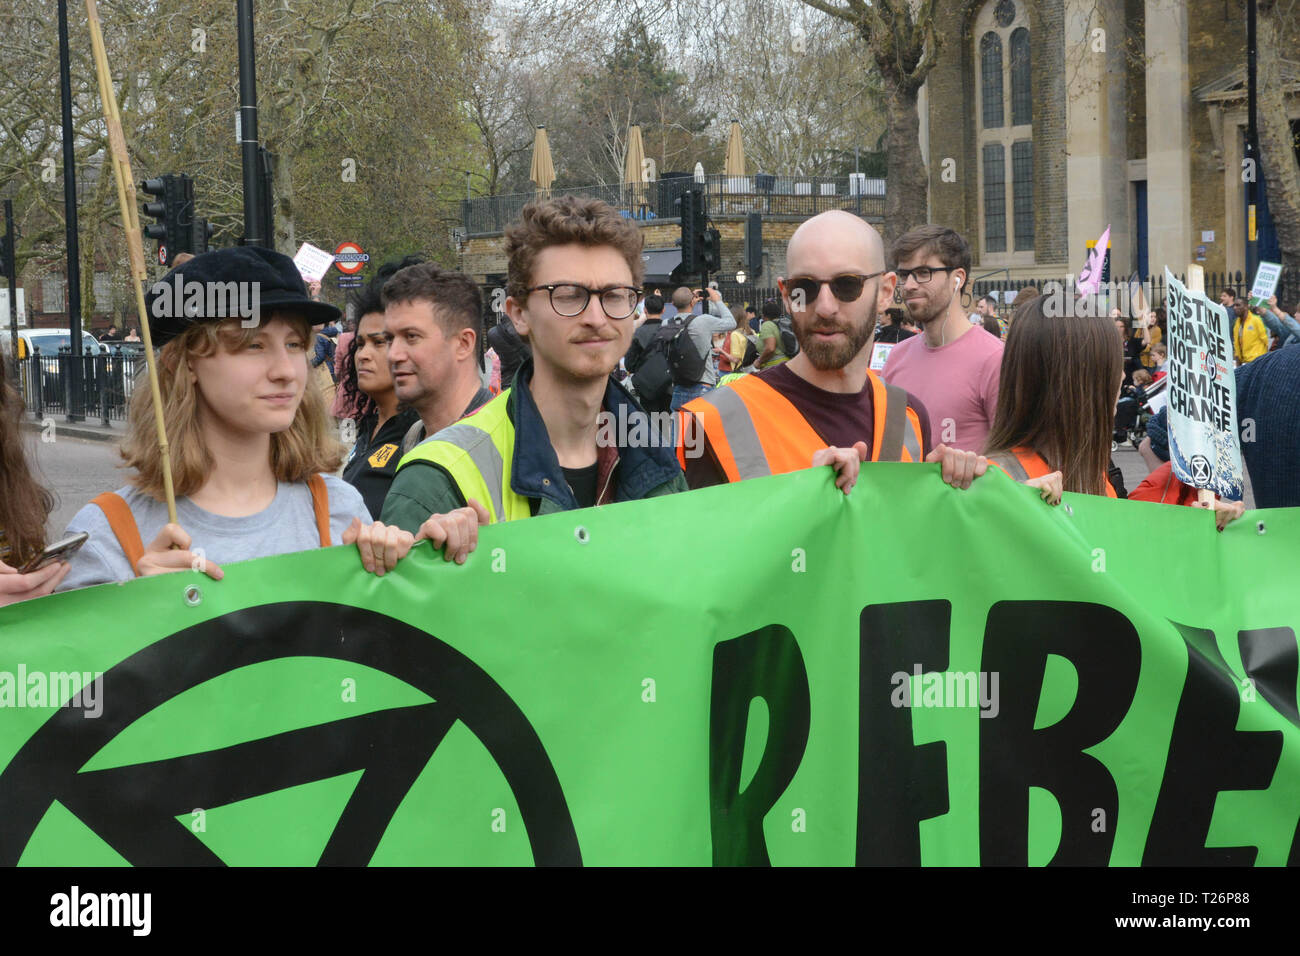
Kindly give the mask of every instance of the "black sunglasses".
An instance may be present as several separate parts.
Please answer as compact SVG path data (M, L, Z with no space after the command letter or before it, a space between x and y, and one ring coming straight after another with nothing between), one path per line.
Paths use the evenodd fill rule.
M829 285L833 295L838 301L847 303L856 301L860 298L866 281L885 274L884 270L866 275L854 274L839 275L829 280L821 280L809 277L799 277L788 280L786 284L787 293L794 303L796 291L802 294L802 303L796 303L796 307L801 309L818 297L823 285Z

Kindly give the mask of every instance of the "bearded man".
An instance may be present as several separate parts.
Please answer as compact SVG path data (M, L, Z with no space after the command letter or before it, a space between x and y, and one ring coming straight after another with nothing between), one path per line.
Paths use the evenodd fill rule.
M804 222L790 239L787 252L788 275L778 281L801 350L792 360L744 377L684 405L678 435L696 440L703 431L704 453L690 459L678 451L691 488L804 469L813 453L823 447L854 448L863 461L941 462L943 480L962 489L986 469L986 460L972 452L962 452L940 445L931 449L927 411L911 393L886 383L868 368L877 315L892 299L896 277L885 269L882 238L867 221L844 211L829 211Z
M970 276L971 252L966 240L950 228L927 224L908 231L895 242L892 252L898 289L910 318L923 332L892 349L881 373L885 381L920 397L930 414L929 425L941 441L966 450L982 451L997 409L1003 341L982 327L970 324L961 300Z

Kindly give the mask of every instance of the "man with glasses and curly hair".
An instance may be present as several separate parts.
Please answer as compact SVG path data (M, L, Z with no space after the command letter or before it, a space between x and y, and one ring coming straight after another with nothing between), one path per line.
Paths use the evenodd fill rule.
M643 272L641 234L609 205L594 199L566 196L527 205L506 234L508 273L505 313L533 355L519 366L513 386L475 412L421 443L402 459L382 512L386 521L413 531L422 527L447 559L462 561L477 544L477 525L683 491L687 487L675 456L671 436L662 433L611 375L631 343Z
M932 224L914 228L896 240L892 251L898 290L910 318L923 332L892 349L882 372L884 380L919 396L929 412L929 425L940 441L965 450L981 451L996 412L1003 346L1001 339L969 321L962 299L969 277L971 254L967 242L954 230Z
M800 351L791 360L742 378L687 404L681 411L679 457L691 488L802 469L819 449L849 450L860 460L881 461L942 462L943 480L963 489L987 467L977 455L940 446L931 450L926 408L903 388L888 385L869 369L876 318L893 297L895 277L885 267L881 237L866 221L845 211L829 211L802 223L788 243L787 258L788 276L779 279L784 304L792 320ZM705 454L692 458L685 454L685 440L702 429Z

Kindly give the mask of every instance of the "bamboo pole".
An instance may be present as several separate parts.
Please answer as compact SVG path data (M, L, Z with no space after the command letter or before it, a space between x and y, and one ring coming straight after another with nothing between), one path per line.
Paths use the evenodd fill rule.
M165 498L170 523L178 523L163 407L150 327L146 310L143 284L147 277L141 233L136 205L136 193L100 26L96 0L86 0L92 48L104 114L108 130L112 163L127 242L130 266L143 341L160 454Z

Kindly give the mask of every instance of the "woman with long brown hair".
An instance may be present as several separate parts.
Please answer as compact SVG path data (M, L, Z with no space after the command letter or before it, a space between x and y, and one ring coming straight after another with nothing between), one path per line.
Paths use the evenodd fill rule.
M1043 306L1048 300L1038 296L1019 308L1007 334L1002 363L998 404L984 454L1018 480L1043 479L1059 471L1062 490L1115 497L1116 492L1107 478L1115 409L1123 377L1123 354L1112 320L1102 316L1077 316L1047 317Z
M150 325L154 342L161 346L157 362L179 523L169 523L164 499L163 472L149 389L139 387L134 394L121 454L133 473L130 486L97 497L74 517L68 532L88 531L91 537L74 558L64 589L194 568L220 581L223 563L355 542L367 571L390 571L416 540L410 533L373 522L358 491L333 475L341 465L342 447L334 440L321 393L308 385L308 355L312 324L337 318L338 309L311 299L289 257L253 246L207 252L180 266L150 290ZM213 292L239 287L240 311L231 308L224 290L218 306ZM246 288L259 304L243 315Z
M22 397L6 380L5 362L0 358L0 607L50 593L61 583L68 571L67 562L56 562L25 575L17 571L45 548L45 523L54 506L53 497L33 477L29 469L21 434Z
M1110 317L1045 316L1043 298L1035 299L1019 309L1008 333L1002 363L998 404L984 454L1015 479L1041 489L1044 498L1055 505L1062 491L1119 497L1108 473L1119 481L1118 469L1112 470L1110 455L1115 414L1124 376L1124 346ZM1244 512L1241 502L1215 500L1206 504L1207 510L1214 510L1219 531Z

